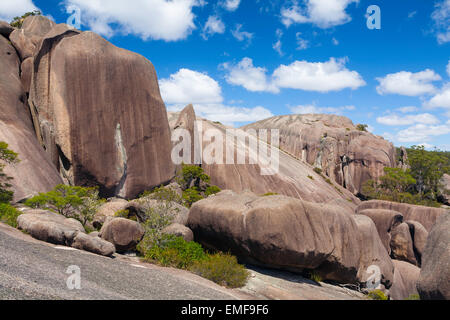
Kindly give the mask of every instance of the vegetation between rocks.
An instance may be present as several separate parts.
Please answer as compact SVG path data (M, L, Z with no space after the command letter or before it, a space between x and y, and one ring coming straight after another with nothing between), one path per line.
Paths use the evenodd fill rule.
M13 198L13 191L10 190L11 186L9 182L13 179L6 175L3 170L6 164L14 164L19 162L18 154L8 148L8 144L0 141L0 221L9 225L13 227L17 227L17 218L22 213L10 204Z
M43 14L38 10L33 10L35 11L25 13L25 14L19 17L14 17L13 19L10 23L11 26L17 28L22 28L23 23L26 17L40 15Z

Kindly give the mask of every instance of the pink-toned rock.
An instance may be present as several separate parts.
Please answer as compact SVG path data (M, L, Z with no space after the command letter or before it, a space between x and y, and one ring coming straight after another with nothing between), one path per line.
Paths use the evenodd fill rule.
M38 46L34 62L34 71L30 94L30 101L35 109L34 117L37 124L38 135L50 156L66 181L76 185L88 186L99 185L101 195L105 197L114 197L133 198L144 191L168 181L174 176L174 167L170 157L171 150L170 133L165 107L160 95L156 73L152 63L140 55L116 47L92 32L79 33L64 26L56 25L45 36Z
M414 249L413 240L411 236L409 225L406 223L401 223L392 229L391 234L390 249L391 247L391 255L393 259L404 261L408 262L416 266L418 263L416 259Z
M115 248L113 244L100 238L96 236L88 235L84 233L78 233L74 239L71 246L77 249L86 251L105 256L112 256L115 252Z
M278 129L280 133L280 148L285 151L310 164L321 169L323 173L356 195L360 192L365 181L378 178L384 174L383 167L394 167L396 151L393 145L381 137L357 129L350 119L342 116L323 114L307 114L301 115L277 116L247 125L242 129Z
M395 269L394 276L394 281L392 286L389 290L389 294L392 300L404 300L408 298L412 295L417 295L418 293L416 287L419 277L420 273L420 269L414 265L403 261L393 260L394 265Z
M21 64L21 72L20 76L22 85L25 92L26 93L28 93L30 89L32 73L33 63L33 58L32 57L25 59Z
M368 209L381 209L397 211L403 215L405 221L411 220L416 221L422 224L428 232L429 232L440 215L444 214L448 209L428 207L424 206L414 205L403 203L392 202L380 200L371 200L369 201L365 201L360 204L356 210L357 213L363 210Z
M194 240L194 236L192 230L185 226L177 223L174 223L165 228L161 231L165 234L172 235L179 237L182 237L184 240L189 242Z
M391 254L391 249L390 245L391 239L391 230L403 221L403 216L398 212L390 210L378 209L366 209L358 212L358 214L367 216L372 219L378 231L379 236L386 250L389 255Z
M34 195L40 192L45 192L49 191L62 182L57 171L40 145L37 140L26 101L26 96L23 90L19 73L20 61L14 48L9 44L7 39L0 35L0 140L9 144L9 148L19 154L20 162L13 165L7 165L5 169L5 173L13 178L11 182L14 193L14 201L19 201Z
M412 235L414 251L415 252L417 261L419 266L421 265L421 258L423 254L426 244L427 239L429 234L425 228L419 223L420 222L408 220L410 221L406 221L410 229L411 235Z
M5 37L8 38L11 33L16 29L13 27L8 23L4 21L0 21L0 35Z
M134 250L142 238L144 234L144 230L142 226L138 223L134 221L122 218L113 218L115 219L108 220L103 226L100 232L100 237L104 240L111 242L115 247L117 252L122 253L127 251Z

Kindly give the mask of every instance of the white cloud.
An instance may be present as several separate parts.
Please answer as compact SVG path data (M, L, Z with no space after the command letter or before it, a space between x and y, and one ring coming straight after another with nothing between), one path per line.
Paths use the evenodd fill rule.
M241 31L242 25L243 24L237 24L235 28L232 32L233 37L237 39L237 40L241 42L243 41L247 41L247 45L249 45L250 44L254 34L246 31Z
M441 77L432 70L428 69L415 73L403 71L397 73L389 74L382 78L375 78L381 84L377 87L377 91L380 95L387 94L396 94L410 96L421 96L421 95L434 93L437 90L431 82L441 80Z
M441 90L434 96L428 101L424 103L424 106L428 108L449 108L450 110L450 82L446 84L445 84Z
M339 59L331 58L326 62L318 62L296 61L289 65L280 65L273 73L270 78L267 74L267 69L253 66L253 61L249 58L245 58L235 66L228 63L222 65L228 72L226 79L228 83L242 86L248 90L253 91L278 93L281 88L287 88L308 91L325 92L342 90L346 88L356 89L366 84L360 75L355 71L351 71L345 68L345 59Z
M417 107L413 106L405 106L407 107L402 107L397 109L399 112L404 113L410 113L415 112L419 110Z
M254 67L252 59L246 57L241 60L237 65L230 65L228 62L222 65L228 72L225 78L227 82L234 85L238 85L243 87L249 91L255 92L259 92L263 91L277 93L279 92L279 89L271 84L266 74L267 73L267 69L260 67Z
M296 23L311 23L321 28L329 28L335 26L344 24L352 20L351 18L346 12L347 7L352 3L358 3L360 0L305 0L306 4L302 6L299 6L297 1L294 1L290 7L284 7L281 11L282 23L287 27Z
M397 133L397 139L399 142L422 143L429 141L433 137L449 134L450 132L450 120L444 124L440 125L435 125L417 124Z
M20 16L27 12L30 12L35 10L39 10L34 4L32 0L0 0L0 20L3 20L9 22L15 17Z
M427 125L437 124L440 122L434 115L427 113L411 115L404 115L400 116L396 114L392 114L377 118L376 121L381 124L391 126L402 126L416 124L418 123L423 124L429 124Z
M210 16L207 21L203 29L202 38L206 39L211 35L216 34L214 33L223 34L225 31L225 26L221 19L219 17L215 16Z
M169 104L209 103L221 103L223 99L219 83L204 73L182 68L177 73L173 74L167 79L161 79L159 83L161 94L164 101Z
M332 43L337 46L338 44L339 46L339 41L335 38L333 36L332 41Z
M82 23L88 26L91 30L107 37L111 37L117 33L126 34L133 34L140 37L145 40L149 39L171 41L175 41L187 38L196 27L194 23L194 15L192 11L192 7L204 5L204 2L199 0L178 0L174 1L156 0L134 0L131 4L129 1L117 0L65 0L65 4L78 6L81 10Z
M229 11L233 11L237 10L240 4L241 0L225 0L225 1L220 4L225 8L225 9Z
M408 19L411 19L415 17L417 13L417 11L411 11L413 12L409 12L408 15Z
M278 52L278 53L281 57L283 54L282 49L282 45L281 38L283 35L283 33L281 29L277 29L276 32L276 37L277 41L272 45L273 49Z
M297 114L321 114L325 113L336 114L340 115L344 112L347 111L351 111L356 109L355 106L349 105L351 106L335 107L317 107L317 106L313 104L311 105L300 105L292 107L289 108L292 113Z
M450 78L450 59L449 59L446 69L447 74Z
M346 88L356 89L366 84L358 72L349 70L345 67L346 59L339 59L331 58L326 62L318 62L296 61L289 65L282 65L273 72L274 84L280 88L288 88L309 91L325 92L342 90Z
M450 42L450 0L443 0L436 3L435 8L431 16L434 21L434 27L436 34L437 40L439 44L443 44L449 42Z
M301 32L297 32L296 35L297 46L297 50L304 50L308 48L309 46L309 41L302 38L301 36Z
M193 103L197 115L213 121L218 121L232 126L236 123L251 122L261 120L273 116L269 110L259 106L252 108L246 108L234 106L228 106L223 104L222 90L218 82L206 74L188 69L181 69L166 79L161 79L159 83L162 97L169 111L180 111L188 104Z

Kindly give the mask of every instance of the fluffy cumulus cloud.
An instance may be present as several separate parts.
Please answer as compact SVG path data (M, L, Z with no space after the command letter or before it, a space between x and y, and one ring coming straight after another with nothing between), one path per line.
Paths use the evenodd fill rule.
M389 74L384 77L376 78L379 83L377 87L377 92L382 95L385 94L396 94L408 96L420 96L426 94L432 94L437 90L431 82L441 80L441 77L432 70L426 69L427 70L415 73L403 71L397 73Z
M166 79L161 79L159 82L161 94L165 102L169 104L208 103L221 103L223 100L220 86L218 82L204 73L183 68Z
M241 0L226 0L222 2L221 3L221 4L225 9L229 11L233 11L237 10L240 4Z
M110 37L117 33L126 34L132 34L140 37L145 40L149 39L171 41L175 41L185 39L196 27L194 23L194 15L192 11L193 7L203 5L205 1L195 0L177 0L173 1L161 0L135 0L131 2L119 0L65 0L66 6L74 5L81 9L81 19L83 24L89 27L93 31L105 36Z
M407 115L402 115L400 116L396 114L392 114L380 117L376 119L378 123L385 125L392 126L401 126L417 124L421 124L432 125L437 124L440 122L434 115L427 113L421 113L423 114Z
M232 65L228 63L223 64L223 68L228 72L225 78L228 83L234 85L241 86L249 91L254 92L271 92L275 93L279 92L279 89L269 82L267 75L267 69L260 67L254 67L252 59L246 57L236 65Z
M267 74L267 69L254 66L251 58L245 58L235 66L228 63L223 65L228 72L226 78L227 82L234 85L240 85L250 91L257 92L267 92L278 93L281 88L287 88L308 91L324 92L339 91L347 88L356 89L366 84L358 72L349 70L345 67L346 59L340 59L330 58L330 60L325 62L318 62L296 61L289 65L280 65L269 78Z
M30 12L35 10L39 10L34 4L32 0L0 0L0 20L3 20L9 22L15 17L20 16L27 12Z
M435 8L431 16L434 22L435 32L436 30L436 35L438 43L442 44L450 42L450 0L441 0L436 3Z
M425 107L430 108L443 108L450 109L450 82L446 84L445 84L441 90L428 101L424 102Z
M359 0L304 0L302 5L299 5L298 1L293 1L290 6L282 7L281 14L282 23L287 27L293 24L300 23L310 23L322 28L328 28L344 24L352 20L346 11L347 8L350 4L359 2Z
M325 62L296 61L289 65L282 65L275 70L273 74L273 83L279 88L288 88L309 91L326 92L342 90L346 88L356 89L366 84L358 72L349 70L345 67L346 59L340 59L330 58L330 60Z
M421 143L430 141L434 137L445 135L450 133L450 120L443 124L437 125L417 124L406 129L398 132L396 137L399 142L414 143Z
M350 106L334 107L318 107L318 106L311 104L313 105L300 105L288 108L290 109L292 113L297 114L321 114L326 113L342 115L345 111L351 111L356 109L355 106L349 105Z
M170 111L180 111L186 105L192 103L198 115L205 118L215 121L219 121L225 124L232 125L236 123L251 122L261 120L273 116L269 110L259 106L253 108L249 108L234 106L230 106L223 104L222 90L218 82L205 73L200 72L187 69L181 69L168 78L159 80L159 83L162 97Z
M210 36L217 33L222 35L225 31L225 25L221 19L219 17L215 16L210 16L207 21L203 29L202 38L206 39Z

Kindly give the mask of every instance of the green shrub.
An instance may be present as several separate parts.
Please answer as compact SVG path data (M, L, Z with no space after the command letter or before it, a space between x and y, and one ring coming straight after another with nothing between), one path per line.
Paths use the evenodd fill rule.
M320 175L322 174L322 169L317 167L316 167L312 170L315 170L313 171Z
M3 171L5 164L14 164L19 162L18 155L13 151L8 148L8 144L4 142L0 141L0 203L9 203L13 198L13 192L8 189L12 186L9 182L13 179L6 175Z
M307 177L312 180L314 180L313 176L309 175Z
M4 203L0 203L0 221L9 225L15 228L17 228L17 219L21 214L21 212L14 207L9 204Z
M380 289L377 289L373 290L368 293L368 297L373 300L388 300L388 298L383 291L379 290Z
M196 187L192 187L183 191L183 199L188 207L191 207L193 203L194 203L203 199L203 197Z
M210 185L212 186L208 186L205 191L205 196L207 197L211 195L219 193L221 190L220 188L214 185Z
M141 198L148 198L161 201L175 202L180 204L184 204L182 198L176 191L169 187L161 186L150 191L146 191L138 197Z
M358 124L356 127L356 129L360 131L367 132L368 126L369 125L363 124Z
M262 195L264 197L269 196L278 195L278 193L270 192L266 193Z
M25 13L25 14L20 17L14 17L12 21L10 23L11 26L17 28L21 28L24 20L26 18L29 16L32 16L41 15L41 12L37 10L33 10L35 11Z
M310 271L309 276L309 278L313 281L317 283L319 283L323 281L323 278L321 277L319 273L313 270L314 271Z
M404 300L421 300L419 295L417 294L412 294L407 298Z
M187 269L192 266L194 262L202 260L206 258L206 255L201 245L195 242L187 242L181 237L177 237L166 235L163 240L159 244L152 247L146 253L144 257L145 260L155 262L163 266L169 267L173 267L181 269Z
M213 255L210 255L205 259L197 261L193 264L190 270L195 273L220 285L232 288L244 287L247 282L250 274L243 265L238 264L236 257L229 254L222 253L218 253Z
M181 170L177 176L177 182L179 183L183 190L189 189L192 183L193 183L195 187L199 188L201 182L208 183L210 182L210 177L206 174L204 172L202 168L198 166L194 165L190 165L182 164Z

